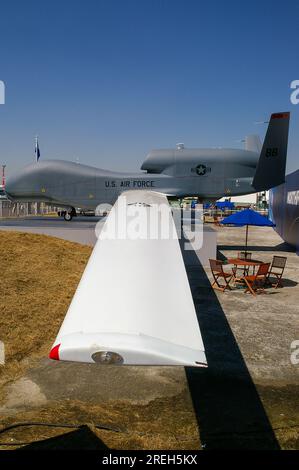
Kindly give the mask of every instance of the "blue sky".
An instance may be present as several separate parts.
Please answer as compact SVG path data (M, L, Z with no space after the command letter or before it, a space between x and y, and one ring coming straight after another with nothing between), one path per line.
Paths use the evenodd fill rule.
M299 105L295 106L290 103L290 82L299 78L299 5L295 0L275 1L266 0L245 2L231 1L171 0L65 0L25 1L7 0L1 3L0 28L0 79L6 83L6 104L0 106L0 163L6 163L8 174L34 160L34 135L39 134L41 158L62 158L105 168L124 170L138 170L145 156L151 148L175 146L176 142L184 142L187 147L241 146L237 141L247 134L258 133L263 137L266 126L253 123L268 118L271 112L291 110L291 120L288 170L299 168L298 145Z

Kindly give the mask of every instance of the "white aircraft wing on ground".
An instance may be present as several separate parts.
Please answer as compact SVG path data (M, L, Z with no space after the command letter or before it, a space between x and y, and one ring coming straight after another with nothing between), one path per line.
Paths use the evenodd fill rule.
M54 344L50 353L50 358L59 360L92 363L136 365L168 365L207 366L204 348L188 280L170 207L165 195L149 191L137 190L122 193L109 214L92 253ZM158 226L157 216L168 218L170 235L154 233Z

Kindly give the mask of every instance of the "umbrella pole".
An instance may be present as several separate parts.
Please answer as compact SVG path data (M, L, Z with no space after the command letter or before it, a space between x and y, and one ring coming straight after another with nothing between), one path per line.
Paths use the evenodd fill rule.
M248 225L246 225L246 235L245 250L245 260L247 257L247 253L248 237Z

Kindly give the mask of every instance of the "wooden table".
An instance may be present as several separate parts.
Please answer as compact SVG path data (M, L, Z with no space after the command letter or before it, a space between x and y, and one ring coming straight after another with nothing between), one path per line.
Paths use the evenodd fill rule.
M247 267L253 267L253 275L255 272L255 267L258 266L263 263L262 261L249 259L232 258L228 258L227 260L227 264L232 264L236 267L244 267L244 273Z

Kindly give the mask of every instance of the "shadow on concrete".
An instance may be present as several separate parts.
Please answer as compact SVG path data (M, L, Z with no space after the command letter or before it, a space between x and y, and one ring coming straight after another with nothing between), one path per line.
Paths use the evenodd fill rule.
M287 278L283 277L282 276L282 281L283 287L294 287L298 285L298 283L297 282ZM274 277L269 279L271 280L270 281L274 283L275 285L276 281ZM279 291L281 289L280 287L276 289Z
M194 251L187 252L182 250L191 289L205 347L208 364L208 369L186 368L186 375L198 423L200 438L203 448L208 449L279 449L278 443L259 396L232 331L216 295L211 287L210 282Z
M260 246L256 245L247 247L247 251L252 252L260 251L261 252L281 252L292 253L296 252L296 249L286 243L281 243L275 246L263 246L265 245ZM217 247L219 251L223 250L240 251L244 251L245 246L243 245L245 244L237 245L221 245L221 244Z
M78 226L83 228L93 226L99 221L103 219L103 217L91 216L79 216L75 217L70 221L66 221L60 217L34 216L27 216L29 217L4 218L0 218L0 227L21 227L26 228L61 227L70 228L74 227L78 228Z
M83 425L77 430L65 433L64 434L47 439L39 441L37 441L17 449L17 451L21 450L103 450L108 448L96 434L87 426Z

